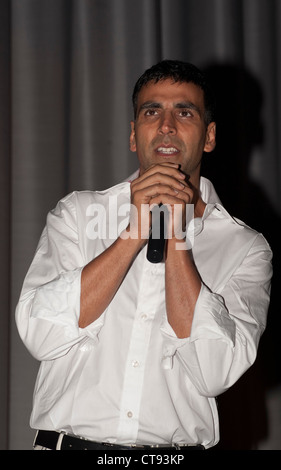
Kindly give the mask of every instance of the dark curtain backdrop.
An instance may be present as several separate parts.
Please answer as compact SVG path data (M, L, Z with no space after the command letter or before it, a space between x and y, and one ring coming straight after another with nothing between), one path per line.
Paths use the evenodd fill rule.
M218 399L221 418L221 442L217 449L281 449L281 398L279 337L280 333L280 310L278 301L279 261L281 154L280 126L281 122L281 0L0 0L0 178L1 236L0 397L0 449L30 449L34 433L29 427L33 388L39 364L27 352L19 339L14 320L14 312L23 280L32 258L48 212L62 196L75 189L103 189L122 180L137 168L136 156L129 152L129 122L132 117L131 96L134 83L144 69L163 58L187 60L208 71L218 97L218 144L215 152L204 160L203 174L213 180L224 204L233 214L264 233L273 248L275 271L268 328L262 339L258 358L254 366L233 388Z

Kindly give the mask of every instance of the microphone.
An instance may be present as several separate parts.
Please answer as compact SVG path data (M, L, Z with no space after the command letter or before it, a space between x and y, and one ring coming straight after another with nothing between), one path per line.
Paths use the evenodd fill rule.
M151 210L152 216L151 232L149 237L147 249L147 260L153 263L158 263L162 261L164 256L165 248L166 244L165 231L165 215L163 209L165 207L161 208L162 204L158 205L160 206L156 206Z

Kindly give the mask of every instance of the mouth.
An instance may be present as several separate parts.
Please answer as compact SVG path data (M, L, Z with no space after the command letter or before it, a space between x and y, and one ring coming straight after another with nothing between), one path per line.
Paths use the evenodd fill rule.
M164 146L162 145L156 148L156 153L161 156L168 157L177 155L179 152L179 151L176 147L172 146Z

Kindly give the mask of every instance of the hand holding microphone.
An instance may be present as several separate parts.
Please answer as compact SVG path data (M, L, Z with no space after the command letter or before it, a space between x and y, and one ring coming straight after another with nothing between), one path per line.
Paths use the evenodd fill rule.
M188 187L185 181L186 176L179 169L179 165L168 162L154 165L146 170L136 179L131 182L131 202L137 209L136 213L141 214L142 205L147 205L151 206L150 215L151 220L150 229L146 236L146 241L149 236L147 251L147 259L153 263L159 263L164 259L165 252L167 233L170 233L170 218L175 210L169 211L168 207L172 208L176 205L182 206L181 207L179 216L181 220L185 207L190 201L190 196L187 191ZM143 238L143 233L140 228L142 225L141 216L138 217L139 223L133 229L139 233L138 238ZM175 232L173 227L171 233ZM129 222L133 223L133 219Z

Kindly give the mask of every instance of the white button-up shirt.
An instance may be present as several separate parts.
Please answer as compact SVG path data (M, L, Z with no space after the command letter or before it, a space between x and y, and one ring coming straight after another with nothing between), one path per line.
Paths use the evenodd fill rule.
M215 397L230 387L250 366L255 360L259 339L265 327L269 298L271 273L271 251L264 237L241 222L232 218L221 205L212 185L207 179L201 178L200 186L202 198L207 204L203 217L194 221L195 233L192 249L193 258L202 279L201 290L196 305L190 338L178 339L167 320L165 301L164 263L152 264L146 258L146 247L139 253L111 303L97 320L84 329L79 329L80 291L81 271L86 264L106 249L126 225L129 215L125 209L130 202L130 183L124 182L102 192L85 191L72 193L60 201L55 209L50 212L33 261L26 277L16 311L16 319L20 335L31 354L41 362L35 388L31 428L62 431L93 440L124 444L165 444L176 443L203 444L207 449L219 441L219 428Z

